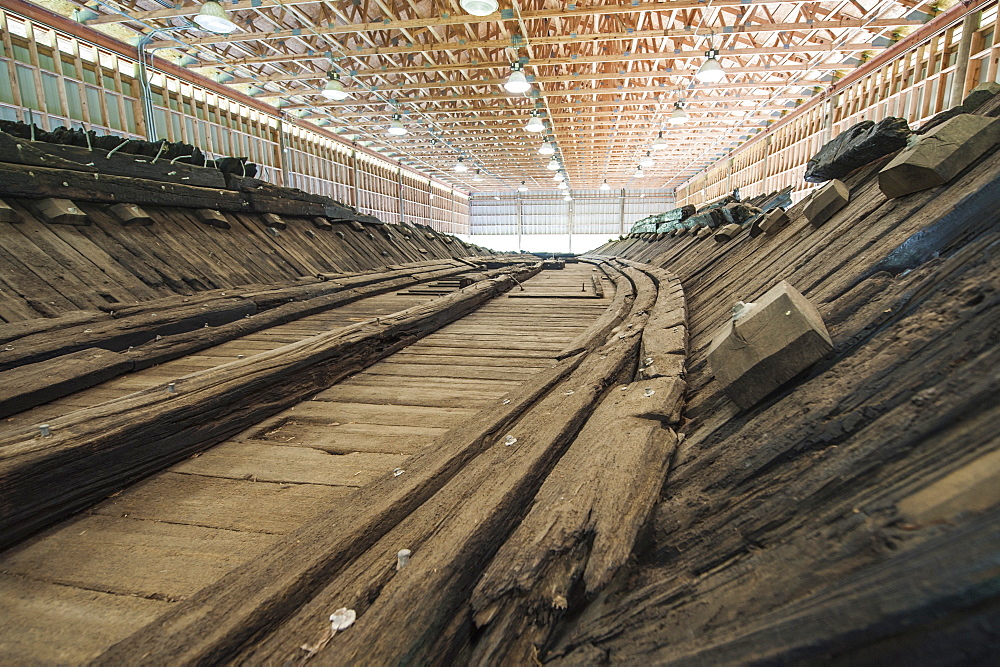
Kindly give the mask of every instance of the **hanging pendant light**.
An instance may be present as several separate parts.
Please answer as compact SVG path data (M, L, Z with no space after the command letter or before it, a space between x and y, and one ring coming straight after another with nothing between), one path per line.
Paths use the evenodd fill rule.
M545 126L542 120L538 115L536 111L532 111L530 119L524 129L528 132L535 133L542 132L545 130Z
M519 186L518 186L517 190L520 192L524 192L528 191L525 180L524 182L523 180Z
M655 151L662 150L667 148L667 142L663 136L663 131L661 130L658 134L657 138L653 141L651 145L651 149Z
M600 186L600 190L604 191L608 191L611 189L609 184L607 183L607 179L604 179L604 180Z
M541 144L537 152L542 155L553 155L555 152L555 148L550 141L546 141Z
M493 14L498 10L499 6L497 0L460 0L460 7L470 15L479 16L487 16Z
M480 182L484 180L481 174L481 170L477 168L474 175L472 180L476 182Z
M675 102L673 111L668 120L669 123L675 125L684 123L690 118L684 107L684 102L682 99Z
M461 173L468 171L468 168L464 161L463 157L459 157L456 162L453 168L455 172Z
M203 3L199 12L193 20L198 26L207 31L219 34L229 34L237 30L237 25L227 17L226 12L220 3L215 0L209 0Z
M557 159L553 157L547 165L547 169L552 171L556 171L560 169L560 165Z
M694 76L700 83L719 83L725 76L725 71L717 59L719 53L715 48L711 48L705 53L706 59Z
M340 74L331 70L327 75L328 81L322 91L322 95L330 100L341 101L350 97L350 93L346 90L340 78Z
M571 195L567 193L563 198L564 201L568 202L572 201L572 199Z
M395 113L392 118L392 120L387 130L388 134L396 136L401 136L407 134L408 130L403 124L401 114Z
M511 73L504 85L505 90L513 94L521 94L526 92L531 89L531 84L527 80L520 63L516 62L512 62L510 66Z
M644 168L648 168L653 166L654 162L650 151L647 151L646 155L641 158L639 162L640 167Z
M560 182L565 180L565 176L564 175L561 171L557 171L553 178L554 181Z
M567 182L563 181L558 183L557 188L560 190L564 190L568 188Z
M637 178L641 178L645 177L645 174L641 166L637 166L636 172L635 172L634 176Z

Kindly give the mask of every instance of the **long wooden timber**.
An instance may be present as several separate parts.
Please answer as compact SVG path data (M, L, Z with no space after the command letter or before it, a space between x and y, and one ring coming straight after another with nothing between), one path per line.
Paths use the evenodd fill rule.
M69 524L49 530L0 558L0 584L13 594L32 584L36 595L50 595L67 607L33 605L34 617L13 616L26 633L6 640L4 655L13 655L44 635L50 621L76 635L75 645L48 642L53 654L95 657L95 644L107 646L196 592L201 583L245 558L258 562L259 549L291 543L285 537L299 519L306 522L319 513L364 512L367 502L338 503L339 512L326 505L374 482L383 485L367 493L385 509L372 513L369 520L380 526L378 515L405 515L410 504L420 500L408 483L435 489L442 484L434 470L412 462L424 459L447 461L443 473L456 474L481 447L448 450L441 444L463 440L446 435L450 428L467 435L473 432L472 416L479 412L478 425L492 418L495 438L502 434L507 425L579 363L579 358L556 363L554 355L604 310L610 301L579 303L556 299L544 304L500 297L468 316L307 401L278 414L220 445L112 498ZM110 622L89 631L60 614L60 609L107 609L108 618L114 618L124 591L131 601L129 618L111 638ZM579 277L549 270L525 284L529 290L540 280L548 291L561 282L579 289ZM97 569L82 549L110 538L119 546L104 549L101 560L110 566ZM150 559L148 574L124 565L140 541ZM215 533L225 538L215 548L197 541ZM336 524L353 531L363 529L340 515ZM323 547L306 547L303 540L297 550L318 555ZM194 539L178 552L170 540ZM410 299L427 297L384 295L376 299ZM146 541L154 538L166 540L161 549ZM159 575L159 569L172 565L181 569ZM95 599L80 600L81 586ZM371 299L346 307L355 311ZM193 563L200 558L203 569L199 574ZM65 543L85 532L81 542ZM391 472L398 467L405 471L397 477ZM253 335L263 342L266 331ZM440 447L450 451L432 456Z

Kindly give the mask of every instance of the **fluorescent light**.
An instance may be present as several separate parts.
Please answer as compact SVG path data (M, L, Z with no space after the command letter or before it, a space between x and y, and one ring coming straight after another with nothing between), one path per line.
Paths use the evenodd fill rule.
M504 87L509 93L518 94L524 93L531 89L531 84L527 80L520 64L515 62L511 64L511 73L507 81L505 82Z
M332 71L327 74L329 80L322 91L322 95L329 99L336 101L341 101L350 97L350 93L346 91L343 84L340 79L340 74Z
M640 167L647 168L653 166L654 162L650 152L651 151L647 151L646 155L641 158L639 162Z
M387 131L390 135L399 136L407 134L408 130L403 124L399 113L395 113Z
M541 118L537 114L533 112L532 115L524 129L529 132L536 133L545 131L545 126Z
M553 155L555 152L555 148L551 142L547 141L542 143L537 152L542 155Z
M552 171L556 171L560 169L560 164L556 158L552 158L547 165L547 169Z
M493 14L498 10L499 6L497 0L460 0L460 7L469 14L476 16L487 16Z
M234 32L238 26L228 18L225 11L220 3L215 0L209 0L203 3L199 12L193 20L198 26L207 31L219 34L228 34Z
M716 58L719 52L715 49L711 49L705 53L706 59L694 76L699 82L706 83L716 83L721 81L725 76L725 72L721 65Z

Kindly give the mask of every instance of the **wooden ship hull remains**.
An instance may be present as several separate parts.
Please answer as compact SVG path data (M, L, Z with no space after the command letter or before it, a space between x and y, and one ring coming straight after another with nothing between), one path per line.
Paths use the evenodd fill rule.
M814 199L791 207L782 225L631 235L567 261L493 254L427 228L384 224L309 196L233 181L217 189L147 179L134 185L59 161L23 142L0 166L6 220L0 224L3 336L0 447L0 611L6 628L0 647L4 662L328 664L637 664L908 660L938 663L986 659L997 650L998 470L998 214L1000 166L995 145L944 185L888 199L878 184L889 155L845 176L846 203L820 221ZM801 370L770 385L723 383L716 342L739 330L731 308L738 301L765 303L817 311L828 342ZM789 347L754 362L762 378L789 359ZM1000 103L989 102L976 113L996 117Z

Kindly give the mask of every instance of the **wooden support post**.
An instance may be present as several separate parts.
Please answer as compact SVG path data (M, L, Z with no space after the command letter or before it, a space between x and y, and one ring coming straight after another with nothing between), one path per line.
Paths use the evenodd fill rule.
M965 97L968 69L972 40L981 16L981 12L970 12L964 17L962 25L962 35L959 43L955 70L950 95L949 107L959 106Z

